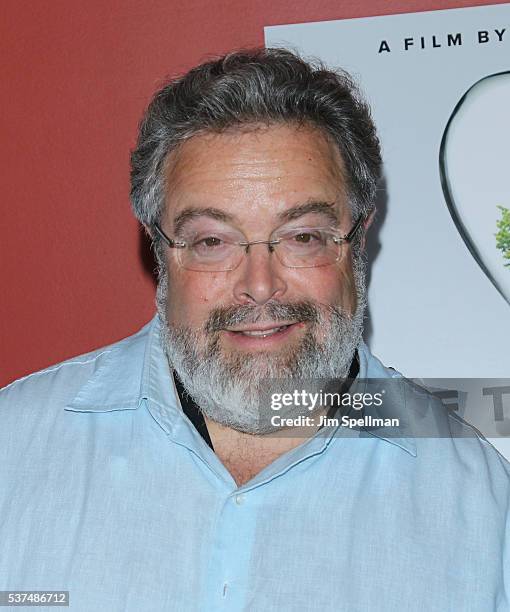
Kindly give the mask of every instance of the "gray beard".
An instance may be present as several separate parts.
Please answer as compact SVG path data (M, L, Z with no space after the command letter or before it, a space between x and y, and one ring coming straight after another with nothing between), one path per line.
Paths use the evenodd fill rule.
M354 276L357 293L357 306L353 315L349 316L340 308L309 301L291 303L269 302L262 307L249 305L222 307L213 310L202 329L185 327L173 328L168 324L168 274L161 269L156 298L158 315L161 321L161 341L169 363L178 375L185 389L208 418L222 425L250 434L267 434L276 430L270 419L276 414L284 418L315 414L306 407L287 406L275 412L271 407L270 394L305 389L310 392L330 390L347 376L355 352L361 341L366 300L364 260L354 258ZM276 322L286 320L308 321L307 330L297 347L293 345L290 350L251 353L232 350L226 355L220 345L219 330L241 324L269 321Z

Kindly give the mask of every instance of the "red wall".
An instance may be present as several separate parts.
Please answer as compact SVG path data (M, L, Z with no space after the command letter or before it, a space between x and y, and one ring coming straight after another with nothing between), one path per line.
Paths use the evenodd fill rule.
M151 95L165 75L180 73L209 55L244 46L263 45L263 25L337 19L488 4L497 2L450 0L255 0L188 0L180 2L173 0L59 0L26 2L3 0L0 19L2 137L1 158L3 197L1 220L0 387L17 377L131 334L152 316L154 287L147 254L129 207L129 151L134 145L138 120Z

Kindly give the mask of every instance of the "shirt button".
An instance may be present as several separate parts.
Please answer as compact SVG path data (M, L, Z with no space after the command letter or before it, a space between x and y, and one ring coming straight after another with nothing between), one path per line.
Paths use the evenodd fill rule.
M242 505L244 501L244 496L241 494L237 495L236 495L235 499L235 503L238 505Z

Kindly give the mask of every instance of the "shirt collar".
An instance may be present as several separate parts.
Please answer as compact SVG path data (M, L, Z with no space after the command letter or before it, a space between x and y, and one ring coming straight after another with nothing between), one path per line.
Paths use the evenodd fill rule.
M358 379L359 391L365 390L373 393L379 391L383 393L383 400L381 406L372 405L363 409L364 415L385 419L392 418L398 419L399 427L384 426L364 428L360 431L360 437L375 436L406 451L412 456L417 457L417 451L412 422L412 409L409 411L409 404L413 401L414 395L413 388L403 376L394 369L385 367L370 351L364 342L361 342L358 351L360 366Z
M169 367L159 339L160 317L156 316L136 334L98 352L94 361L94 371L88 381L83 385L70 403L66 406L66 410L81 412L106 412L137 409L143 400L149 399L162 408L166 408L175 411L177 406L174 388L170 376Z
M106 412L137 409L141 394L141 365L153 322L152 320L136 334L97 352L93 360L93 373L86 383L81 387L76 395L64 409L78 412Z
M148 401L151 413L160 426L168 433L173 433L183 425L183 414L178 400L169 365L160 340L160 320L157 315L136 334L98 353L93 374L65 409L77 412L106 412L137 409L144 400ZM360 430L360 437L375 436L416 456L416 446L408 416L405 379L397 372L384 367L378 359L372 355L367 346L362 342L358 350L360 366L358 382L368 379L378 379L395 380L395 384L387 385L396 396L375 412L369 411L375 417L397 417L400 422L399 433L390 427L369 428ZM391 405L391 415L385 413L384 406ZM400 432L406 432L405 436Z

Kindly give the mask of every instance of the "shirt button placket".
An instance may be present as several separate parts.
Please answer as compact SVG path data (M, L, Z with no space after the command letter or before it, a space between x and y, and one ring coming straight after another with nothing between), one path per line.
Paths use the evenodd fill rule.
M209 584L215 595L209 601L209 609L236 612L245 608L250 576L250 566L257 516L256 510L250 502L253 495L253 490L249 494L233 491L227 498L218 521L213 555L210 568L214 568L209 578ZM217 601L217 606L211 605L213 601Z

